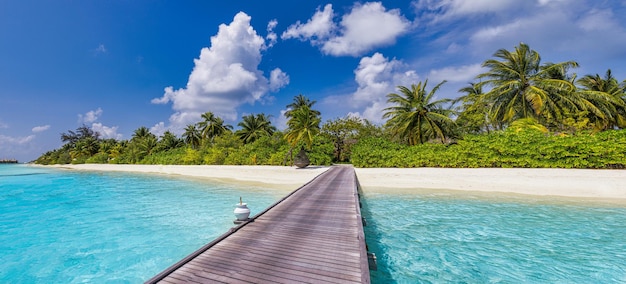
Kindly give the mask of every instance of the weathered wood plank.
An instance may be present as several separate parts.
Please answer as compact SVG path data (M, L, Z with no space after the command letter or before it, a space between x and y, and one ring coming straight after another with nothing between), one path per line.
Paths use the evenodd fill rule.
M286 283L369 283L369 271L357 191L358 183L352 167L343 166L332 168L262 212L251 220L237 227L153 278L146 283L181 283L245 282Z

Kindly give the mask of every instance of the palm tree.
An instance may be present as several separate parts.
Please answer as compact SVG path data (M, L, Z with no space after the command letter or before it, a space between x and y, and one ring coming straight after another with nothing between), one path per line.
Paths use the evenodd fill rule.
M287 105L287 110L284 115L288 118L292 118L293 112L302 107L308 107L308 109L316 115L320 115L322 114L318 111L312 109L313 105L317 102L309 100L305 95L300 94L296 96L295 96L292 103Z
M147 127L143 126L135 130L132 136L130 143L130 148L132 148L131 162L135 163L140 161L146 156L152 153L157 144L157 138Z
M465 93L467 94L454 100L453 104L460 102L463 104L457 109L459 114L455 122L461 127L463 132L478 133L483 131L490 132L490 126L494 126L490 117L489 112L490 105L486 99L485 93L483 93L482 87L476 83L470 83L469 85L460 89L459 92Z
M513 52L503 49L498 50L494 55L498 59L489 59L481 65L489 69L486 73L480 74L477 78L485 80L479 83L478 87L489 86L493 88L486 94L491 106L491 112L494 118L501 122L507 123L517 119L530 117L538 119L544 114L549 113L553 118L562 115L561 108L571 108L581 103L574 97L568 97L576 88L571 82L558 78L553 78L555 74L565 73L568 68L579 66L573 61L541 65L541 59L539 53L530 49L528 45L521 43Z
M320 125L321 120L319 111L312 109L312 107L317 101L312 101L300 93L299 95L295 96L293 102L287 106L288 111L284 115L289 119L287 123L288 128L285 133L284 138L292 145L292 149L299 141L304 141L310 150L314 136L318 134L320 130Z
M253 142L259 138L265 136L271 136L276 131L276 127L272 126L270 121L270 117L264 114L251 114L242 117L242 121L237 125L243 128L239 130L235 133L245 144Z
M158 143L157 147L158 151L163 151L171 149L178 147L182 144L182 140L177 137L173 133L169 131L165 131L158 142Z
M147 127L143 126L135 130L132 136L131 141L140 140L144 139L150 136L154 136L155 135L151 133Z
M201 135L202 138L211 140L212 141L214 137L218 136L232 129L231 125L224 124L224 120L216 116L211 112L207 112L201 115L202 121L197 124L200 129Z
M586 99L589 103L590 120L596 125L596 128L604 130L616 127L622 128L626 127L626 85L620 84L616 78L612 74L611 70L608 69L603 79L599 74L591 75L587 75L576 81L581 87L579 90L579 94Z
M388 99L387 102L393 104L393 106L386 108L383 118L389 118L387 124L390 128L394 136L398 136L402 139L407 141L409 145L414 145L418 143L423 144L426 138L433 137L438 137L442 142L445 142L445 135L448 130L448 126L454 123L450 117L454 112L449 109L445 109L441 106L452 101L449 99L442 99L433 101L434 93L447 81L443 81L435 86L430 92L426 92L427 80L423 84L420 81L417 86L413 84L410 89L404 86L397 86L401 94L392 93L387 95Z
M308 149L312 149L313 139L320 131L321 113L318 111L311 108L317 102L310 100L302 94L297 95L299 96L295 96L293 102L287 106L288 111L284 115L289 119L287 123L288 127L284 133L284 137L290 145L290 149L285 157L284 163L286 162L287 156L291 155L291 159L293 163L293 149L300 141L304 141ZM304 148L302 148L300 152L306 157L304 154Z
M306 105L298 108L291 112L291 118L287 121L288 128L285 133L285 139L290 143L292 148L296 146L300 141L304 141L308 148L311 149L314 137L320 132L320 125L321 119L317 111L311 109Z
M189 124L185 129L185 131L182 136L185 143L195 149L197 149L200 144L201 139L201 135L199 130L197 129L195 124Z

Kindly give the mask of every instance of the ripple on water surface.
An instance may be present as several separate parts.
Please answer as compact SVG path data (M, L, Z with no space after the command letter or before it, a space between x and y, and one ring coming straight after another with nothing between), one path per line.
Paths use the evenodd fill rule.
M371 273L373 283L447 283L451 282L486 283L626 283L626 208L618 206L592 206L577 204L553 204L523 200L492 200L431 194L383 194L365 192L363 203L363 213L369 220L365 228L368 247L376 253L380 270Z
M90 282L101 283L109 281L141 283L228 230L232 225L234 204L238 202L241 195L251 206L252 214L259 212L282 197L284 192L261 188L247 188L151 175L138 175L119 173L82 173L16 166L0 166L0 259L0 283L67 283Z

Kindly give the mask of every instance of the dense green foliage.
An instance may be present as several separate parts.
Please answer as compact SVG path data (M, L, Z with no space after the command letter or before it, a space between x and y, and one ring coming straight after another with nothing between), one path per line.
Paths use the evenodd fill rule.
M500 167L543 168L624 168L626 164L626 131L622 130L605 131L596 134L558 135L551 135L535 129L523 129L518 131L510 127L509 130L479 135L473 134L467 135L456 143L451 145L429 143L420 145L410 146L379 138L370 138L361 140L352 148L352 163L357 167L451 167L455 168Z
M456 100L436 99L436 93L444 81L427 90L427 80L409 86L398 86L398 92L387 95L387 106L381 116L388 121L383 125L375 125L364 119L352 116L321 122L321 112L314 109L315 102L302 95L295 96L293 102L286 106L287 129L279 132L266 114L250 114L243 117L236 130L210 111L200 115L198 123L187 125L179 138L169 131L158 137L142 126L135 130L130 140L101 139L99 134L85 125L61 135L61 139L65 144L60 148L43 154L36 162L42 164L90 163L221 165L291 165L297 149L305 148L312 164L351 163L358 167L516 167L581 168L624 168L626 163L626 81L619 82L608 69L605 75L586 75L577 80L577 74L568 74L569 70L578 66L577 62L542 63L539 53L522 43L511 51L501 49L482 64L486 71L476 77L477 81L460 90L463 95Z

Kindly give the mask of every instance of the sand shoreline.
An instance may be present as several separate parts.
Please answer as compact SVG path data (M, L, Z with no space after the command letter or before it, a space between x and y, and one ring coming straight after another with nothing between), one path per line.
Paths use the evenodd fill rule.
M356 168L357 177L364 191L386 192L414 190L445 190L520 194L538 196L554 196L601 199L626 200L626 170L541 169L518 169L487 168L469 169L441 168ZM136 165L83 164L79 165L57 165L53 167L75 170L100 171L113 171L176 175L210 179L218 181L262 185L284 190L294 190L328 169L328 167L315 167L304 169L280 166L217 166L153 165Z

